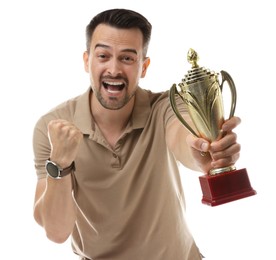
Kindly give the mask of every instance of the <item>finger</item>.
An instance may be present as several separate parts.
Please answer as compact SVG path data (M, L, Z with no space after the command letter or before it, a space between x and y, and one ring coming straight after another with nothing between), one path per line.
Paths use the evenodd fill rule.
M225 157L223 158L218 160L214 160L211 162L211 166L214 168L218 168L227 166L232 165L234 165L236 163L240 156L240 153L237 153L231 156L227 157Z
M236 127L241 123L241 119L239 117L233 116L235 117L232 117L224 122L222 126L222 130L226 132L229 131L233 130Z
M204 152L208 152L210 144L209 143L209 142L202 138L200 138L196 137L191 134L189 135L188 135L186 140L188 145L193 148L199 151Z
M211 152L211 153L213 160L218 160L229 157L235 156L235 155L240 153L241 148L240 144L236 143L234 144L233 144L226 149L225 149L221 151L215 152Z
M215 141L210 144L210 152L214 153L220 151L222 151L226 149L230 146L236 143L237 143L237 134L233 132L231 132L229 133L219 140Z

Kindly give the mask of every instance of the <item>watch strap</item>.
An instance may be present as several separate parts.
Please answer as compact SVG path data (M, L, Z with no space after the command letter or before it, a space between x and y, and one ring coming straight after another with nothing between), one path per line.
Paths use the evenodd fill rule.
M60 171L60 176L58 177L64 177L69 174L73 171L75 170L75 165L74 161L73 161L70 166L67 167L61 170Z

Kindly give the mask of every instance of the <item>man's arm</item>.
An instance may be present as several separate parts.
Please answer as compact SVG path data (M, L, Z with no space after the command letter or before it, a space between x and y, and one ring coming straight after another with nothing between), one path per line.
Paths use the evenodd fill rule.
M45 230L47 237L51 240L57 243L61 243L65 242L70 235L73 229L76 220L75 207L74 202L72 196L72 190L71 175L69 174L61 179L55 180L50 177L39 179L37 183L35 196L34 209L34 217L38 224L40 224Z
M45 230L48 238L53 241L59 243L65 242L72 232L76 218L75 206L72 194L72 176L70 174L60 179L54 179L49 176L38 180L36 188L34 207L34 218ZM48 127L48 136L51 147L50 155L50 159L62 168L65 169L75 160L83 135L77 127L66 120L58 119L49 122Z

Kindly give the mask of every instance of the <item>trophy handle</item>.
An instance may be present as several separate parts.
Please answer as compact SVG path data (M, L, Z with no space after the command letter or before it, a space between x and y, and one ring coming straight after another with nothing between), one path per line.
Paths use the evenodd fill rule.
M233 80L229 74L225 71L221 71L222 81L221 85L220 86L222 92L224 82L226 81L228 84L231 91L231 105L229 117L228 119L229 119L234 116L234 114L236 106L237 94L235 85Z
M196 133L189 125L184 119L179 112L177 108L177 106L175 100L175 95L178 95L183 100L182 96L181 96L177 90L176 85L177 84L173 84L170 90L169 96L170 100L171 106L175 114L180 121L187 129L190 133L197 137L199 137Z

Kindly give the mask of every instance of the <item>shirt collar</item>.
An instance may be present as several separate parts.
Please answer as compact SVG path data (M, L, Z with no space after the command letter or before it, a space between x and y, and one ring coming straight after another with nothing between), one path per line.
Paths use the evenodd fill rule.
M81 130L83 134L90 134L92 130L92 121L93 121L90 110L90 96L91 88L89 87L87 91L83 94L79 96L78 100L77 100L75 113L74 118L74 124Z
M145 90L138 87L135 96L135 102L134 107L131 118L131 121L133 129L144 128L145 125L150 113L151 109L150 101L148 91Z
M90 98L91 88L89 87L87 91L83 94L79 96L76 104L76 108L74 118L74 124L85 134L91 134L93 131L94 122L95 123L90 111ZM148 91L138 87L135 94L135 102L131 118L130 123L132 129L138 129L144 127L149 116L151 107L150 102Z

